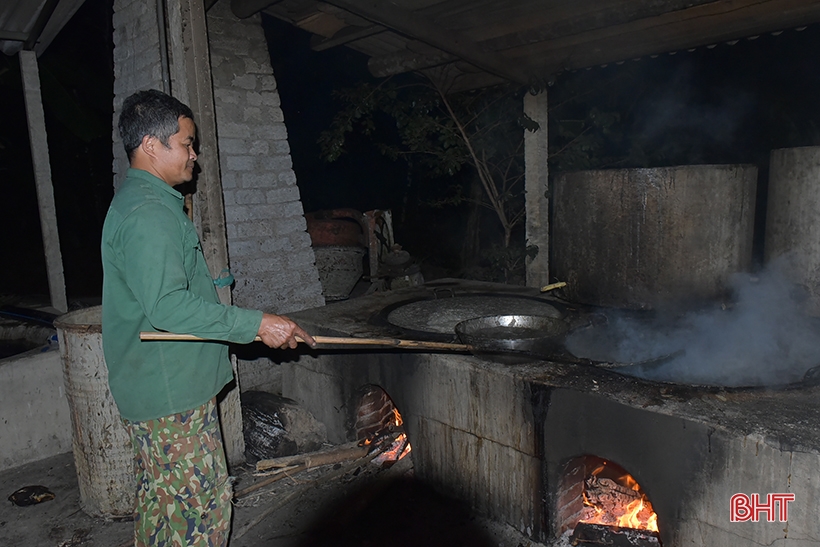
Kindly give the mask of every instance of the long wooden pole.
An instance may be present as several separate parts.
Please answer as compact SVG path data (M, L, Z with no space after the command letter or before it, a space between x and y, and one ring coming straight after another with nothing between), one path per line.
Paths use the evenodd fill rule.
M321 345L366 346L425 349L435 350L462 351L468 352L472 351L472 347L465 344L400 339L392 338L361 338L347 337L313 336L314 340ZM202 341L208 339L192 335L163 332L140 332L140 340L145 341ZM253 341L262 341L258 335ZM298 341L304 343L303 339L297 337Z

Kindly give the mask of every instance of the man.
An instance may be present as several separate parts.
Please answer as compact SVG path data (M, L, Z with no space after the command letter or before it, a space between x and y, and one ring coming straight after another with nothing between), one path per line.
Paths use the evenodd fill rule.
M233 378L226 342L251 343L257 335L271 348L296 348L299 337L314 346L312 337L287 317L220 304L192 222L183 212L183 197L173 187L193 178L195 126L190 108L160 91L137 92L125 100L118 126L131 167L112 201L103 227L102 242L103 273L102 335L111 391L133 442L137 472L137 509L135 513L135 546L226 546L230 526L232 486L227 472L214 396ZM139 332L153 330L192 334L210 340L206 342L140 342Z

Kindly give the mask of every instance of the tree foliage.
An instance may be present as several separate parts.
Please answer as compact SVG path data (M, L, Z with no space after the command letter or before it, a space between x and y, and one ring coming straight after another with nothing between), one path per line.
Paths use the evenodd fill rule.
M513 232L524 220L524 198L523 129L536 130L538 125L523 114L521 94L513 87L501 86L452 94L448 94L431 81L415 77L383 80L377 84L365 83L335 92L342 105L329 128L321 134L319 141L325 161L334 161L346 152L346 145L352 133L368 135L380 152L391 159L405 161L412 171L428 177L444 177L449 182L427 200L427 206L438 208L468 204L492 211L501 235L494 245L504 249L504 260L493 261L496 269L522 268L523 260L509 259L511 246L521 258L524 252L523 241L513 241ZM457 182L455 176L469 169L471 184L479 184L483 191L480 198ZM477 232L477 222L472 231ZM509 278L508 270L503 277Z

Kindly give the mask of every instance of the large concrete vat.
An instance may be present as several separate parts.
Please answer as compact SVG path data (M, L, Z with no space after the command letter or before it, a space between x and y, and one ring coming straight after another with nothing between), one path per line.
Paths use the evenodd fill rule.
M96 517L119 518L132 516L135 503L136 484L131 444L108 386L108 376L102 349L101 320L101 306L71 312L58 318L55 324L58 332L65 384L72 426L72 444L80 495L80 506L85 513Z
M639 309L686 305L722 297L730 274L749 269L751 265L757 173L757 167L746 165L698 165L663 168L583 171L558 175L555 185L552 257L554 278L568 282L565 292L570 299L595 305Z
M773 150L770 155L770 167L764 251L764 257L767 264L782 258L781 268L786 268L790 281L803 287L806 296L805 311L812 315L820 315L820 147L801 147L796 148Z

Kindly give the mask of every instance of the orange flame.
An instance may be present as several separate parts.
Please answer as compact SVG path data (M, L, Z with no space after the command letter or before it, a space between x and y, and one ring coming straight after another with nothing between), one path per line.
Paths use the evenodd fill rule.
M397 462L411 452L412 448L405 433L401 433L396 438L388 449L373 460L377 464L381 464L385 462ZM403 425L403 419L395 406L392 410L393 415L392 424L397 427Z
M635 479L627 473L620 477L615 481L618 485L625 487L639 494L637 498L630 502L605 509L592 501L585 490L583 494L583 504L592 510L585 515L580 521L585 523L611 525L628 528L658 532L657 515L654 511L650 502L642 492L639 485ZM605 469L606 463L596 468L590 475L597 476Z

